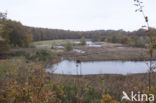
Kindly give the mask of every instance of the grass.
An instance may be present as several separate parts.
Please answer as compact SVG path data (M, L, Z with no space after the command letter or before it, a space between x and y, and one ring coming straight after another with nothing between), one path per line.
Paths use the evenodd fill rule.
M68 41L70 40L48 40L46 41L41 41L33 42L32 45L63 45Z
M144 48L135 48L131 47L119 48L117 47L123 47L125 46L121 44L103 43L98 43L102 45L102 47L89 47L86 45L73 45L73 49L78 49L86 52L84 53L78 53L73 51L67 52L66 53L64 49L61 49L55 48L55 45L61 45L61 44L65 46L68 42L69 41L74 41L72 40L54 40L50 41L46 41L34 42L31 44L35 45L35 48L27 48L22 50L24 51L28 51L28 53L34 53L34 51L38 51L40 49L50 50L51 51L58 55L57 57L63 57L69 60L73 60L77 59L83 61L108 61L112 60L129 61L140 61L149 60L150 58L149 54L148 53L149 50ZM154 50L153 53L153 59L156 60L156 50ZM54 48L51 47L54 46ZM20 50L19 48L18 50ZM32 52L29 52L30 51Z
M142 48L138 48L128 47L124 45L120 44L118 44L98 42L98 44L102 45L103 46L99 48L97 47L89 47L85 45L73 45L73 49L79 49L83 51L85 51L86 52L82 54L82 53L71 52L65 53L62 49L51 49L51 46L54 45L63 45L67 44L68 41L74 41L72 40L53 40L51 41L45 41L35 42L32 44L36 45L37 48L41 48L48 49L46 48L53 50L54 52L58 52L60 50L61 56L62 56L69 60L73 60L77 59L83 61L104 61L113 60L130 61L140 61L149 60L150 58L149 54L148 53L148 49ZM153 53L153 59L156 60L156 50L154 50ZM126 47L124 48L117 48L119 47Z
M144 48L135 48L131 47L121 48L117 48L116 46L112 46L111 44L110 48L108 45L105 45L99 48L97 47L93 48L95 47L80 46L77 46L74 48L79 49L86 52L82 54L82 53L65 54L64 56L69 60L73 60L77 59L83 61L108 61L112 60L129 61L139 61L150 60L150 55L148 53L149 50ZM154 50L153 53L153 59L156 60L156 50Z
M64 51L63 47L62 49L60 49L55 46L62 46L66 47L66 43L67 44L70 42L71 45L78 45L74 43L71 43L75 40L51 40L47 41L40 41L34 42L30 44L30 47L41 49L47 49L55 51L53 52L57 51L55 52L60 51L62 52L63 49L63 53Z

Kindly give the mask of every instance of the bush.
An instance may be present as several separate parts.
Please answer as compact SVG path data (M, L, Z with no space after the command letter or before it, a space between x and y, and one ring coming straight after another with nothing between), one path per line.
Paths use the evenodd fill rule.
M26 64L23 60L18 60L14 59L16 60L7 60L1 63L0 64L0 74L4 74L2 75L0 75L0 84L1 82L0 89L0 103L60 103L53 90L50 90L52 86L51 85L47 78L45 77L46 75L43 68L40 67L40 65L30 65Z
M86 41L84 37L82 37L80 41L80 45L86 45Z
M15 52L11 55L16 56L24 56L28 54L29 53L27 53L24 51L17 51Z
M31 54L24 51L17 51L11 55L16 56L22 56L26 58L28 60L36 61L34 60L41 61L49 61L53 59L53 53L51 51L47 50L42 50L38 51L36 53L32 54Z
M84 86L79 85L83 83L85 83L78 80L78 79L73 81L76 81L66 85L61 83L66 82L66 80L61 80L61 82L56 81L53 77L45 72L45 68L41 68L43 66L36 64L29 63L31 64L26 63L24 59L10 59L12 60L7 60L0 62L0 103L119 103L115 101L113 101L113 99L109 94L105 95L104 94L102 90L98 90L95 88L90 87L88 84Z
M34 55L29 58L33 60L44 61L48 61L52 59L53 57L53 53L51 51L45 50L42 50L38 51L34 54L36 55Z
M143 37L139 37L137 41L136 42L136 46L139 47L145 47L145 41Z
M73 46L71 42L67 42L65 45L65 51L69 51L73 50Z

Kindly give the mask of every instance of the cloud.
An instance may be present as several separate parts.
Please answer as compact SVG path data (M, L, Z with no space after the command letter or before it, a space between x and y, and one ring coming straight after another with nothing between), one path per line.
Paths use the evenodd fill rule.
M0 4L0 11L4 11L7 10L8 12L8 17L15 20L20 21L25 25L32 26L43 27L54 28L63 29L82 30L111 29L119 29L132 30L140 28L144 23L144 21L141 15L137 13L134 12L135 8L133 5L133 0L2 0ZM145 12L149 15L151 22L150 20L151 25L156 27L156 24L154 24L156 16L155 12L156 6L155 8L156 1L150 0L144 0L145 2Z

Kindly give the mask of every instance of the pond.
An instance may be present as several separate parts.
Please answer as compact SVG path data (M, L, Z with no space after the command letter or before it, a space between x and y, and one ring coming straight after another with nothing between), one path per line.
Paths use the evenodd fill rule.
M117 48L124 49L128 47L120 46L115 48Z
M73 75L82 75L99 74L124 74L122 75L131 74L140 73L144 73L148 71L148 63L150 62L146 61L147 62L143 61L134 62L132 61L128 61L124 62L120 61L103 61L87 62L82 62L78 64L74 61L63 60L63 61L48 68L47 69L46 71L48 72L52 72L56 74L60 74Z
M75 51L75 52L84 54L86 52L78 49L74 49L73 51Z
M61 49L65 48L63 47L65 46L56 46L56 48Z
M91 41L87 41L86 44L91 47L101 47L101 45L97 44L95 44L95 43Z
M90 47L101 47L101 45L97 44L93 43L95 42L90 41L86 41L86 45L88 45ZM75 41L72 43L78 44L81 42L79 41Z

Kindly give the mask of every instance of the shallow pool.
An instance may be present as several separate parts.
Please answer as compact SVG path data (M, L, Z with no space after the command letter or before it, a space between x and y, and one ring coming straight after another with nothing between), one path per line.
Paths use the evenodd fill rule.
M62 74L77 75L81 74L81 75L98 74L124 74L122 75L129 74L140 73L144 73L148 71L148 67L149 63L148 61L144 62L146 61L137 61L139 62L128 61L124 62L120 61L101 61L89 62L85 62L77 63L74 61L63 60L63 61L48 68L47 69L46 71L49 72L57 74ZM156 63L155 61L154 63Z

